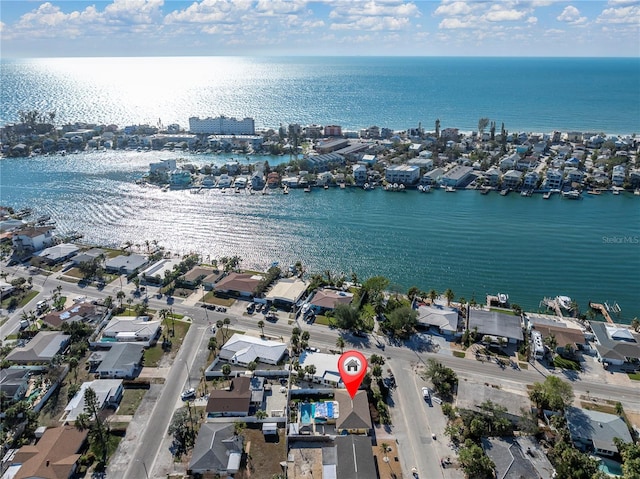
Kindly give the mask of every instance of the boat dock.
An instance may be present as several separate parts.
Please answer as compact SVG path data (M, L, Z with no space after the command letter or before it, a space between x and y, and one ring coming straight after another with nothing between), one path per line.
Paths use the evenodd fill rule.
M606 320L609 323L613 325L614 323L609 313L608 309L604 304L589 302L589 307L595 310L600 312Z
M557 298L551 298L545 297L541 302L540 304L550 309L552 309L559 318L563 318L562 309L560 305L560 303Z

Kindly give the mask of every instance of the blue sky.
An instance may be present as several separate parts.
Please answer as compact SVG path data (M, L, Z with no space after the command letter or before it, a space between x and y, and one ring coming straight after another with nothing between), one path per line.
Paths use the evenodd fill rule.
M477 1L339 0L312 1L302 0L219 0L173 1L165 0L51 1L3 0L0 4L0 43L2 57L135 56L214 55L328 55L471 56L623 56L640 57L640 0L574 1L534 0Z

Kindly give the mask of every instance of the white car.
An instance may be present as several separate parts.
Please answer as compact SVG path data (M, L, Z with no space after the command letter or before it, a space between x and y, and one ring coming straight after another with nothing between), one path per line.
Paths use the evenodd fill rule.
M428 388L426 387L422 387L421 391L422 391L423 398L426 400L429 400L430 398L430 393Z
M195 399L196 394L195 392L195 388L189 388L184 391L181 395L181 399L184 401L190 400L191 399Z

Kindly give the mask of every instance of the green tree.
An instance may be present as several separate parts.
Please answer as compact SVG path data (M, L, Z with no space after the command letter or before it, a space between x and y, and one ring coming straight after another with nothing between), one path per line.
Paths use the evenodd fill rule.
M481 140L485 129L489 125L490 119L485 117L483 117L478 120L478 133Z
M261 410L256 411L255 415L256 419L260 420L264 419L268 417L268 415L265 410L259 409Z
M343 337L341 336L339 336L336 341L336 348L337 346L340 350L341 354L343 353L345 345L345 341Z
M429 291L427 295L432 305L435 301L437 299L439 295L437 291L434 289L429 290Z
M458 381L457 376L452 369L444 366L439 362L432 358L427 360L426 377L430 379L437 393L446 398L451 397L451 396L455 387L456 387Z
M529 393L529 397L539 410L540 415L542 409L546 409L554 411L564 411L573 401L573 390L571 384L568 383L555 376L549 375L543 383L534 383Z
M558 478L577 479L597 479L602 478L599 469L599 465L596 460L574 448L568 443L564 441L557 441L551 454L552 461L554 465Z
M259 320L257 324L261 331L261 336L264 336L264 330L265 322L263 320Z
M455 296L454 292L450 289L446 289L444 293L444 295L447 301L447 306L451 306L450 305L453 300Z
M614 442L619 450L623 460L622 467L623 475L624 479L636 478L640 477L640 444L632 443L624 443L618 438L614 438Z
M78 359L75 357L71 357L69 360L69 366L70 370L74 373L74 383L78 382L77 381L77 377Z
M257 363L256 361L252 361L247 364L247 370L254 372L257 367Z
M493 478L494 476L495 465L491 459L486 456L482 448L469 439L467 439L464 444L459 450L459 461L462 468L469 479L482 479Z
M409 337L414 331L417 322L418 312L409 306L404 306L391 311L388 315L388 321L386 325L393 335L400 337Z
M348 304L337 304L334 310L334 315L336 326L341 329L346 330L355 330L360 329L360 316L358 310L354 307Z
M120 308L124 307L123 306L123 301L126 296L126 293L123 291L121 290L117 292L116 297L120 304Z
M208 345L208 349L211 351L213 351L217 349L217 341L214 335L209 338Z
M195 436L192 421L191 411L187 405L175 411L174 413L167 432L174 437L173 443L174 447L173 453L175 457L179 458L189 450L194 444Z
M84 397L84 408L83 412L77 416L75 423L75 427L80 430L89 430L90 443L93 441L96 448L101 456L101 464L106 465L107 461L108 449L109 429L107 424L99 416L100 408L95 390L89 387L85 390Z
M226 379L228 379L231 373L231 368L229 364L224 364L221 369L221 371Z

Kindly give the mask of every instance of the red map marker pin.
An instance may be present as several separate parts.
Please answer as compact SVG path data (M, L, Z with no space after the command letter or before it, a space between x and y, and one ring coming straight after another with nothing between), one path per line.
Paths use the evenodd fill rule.
M367 370L367 361L363 354L357 351L352 350L346 352L341 355L338 361L338 367L342 380L346 387L352 399L353 399L359 388Z

